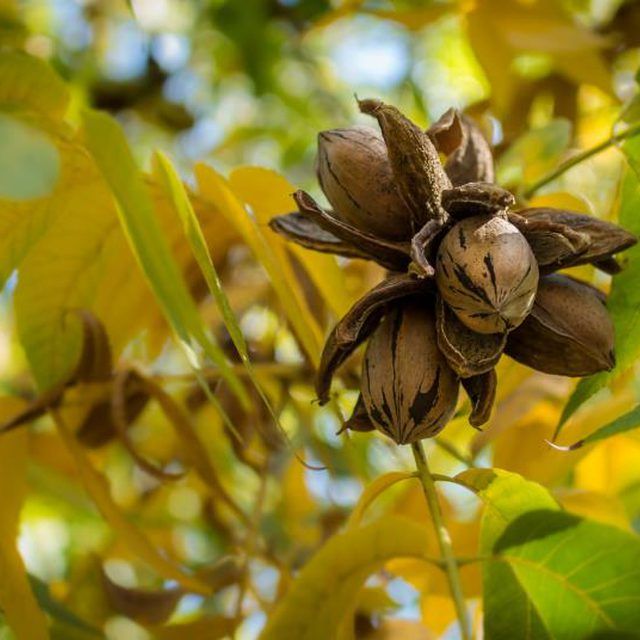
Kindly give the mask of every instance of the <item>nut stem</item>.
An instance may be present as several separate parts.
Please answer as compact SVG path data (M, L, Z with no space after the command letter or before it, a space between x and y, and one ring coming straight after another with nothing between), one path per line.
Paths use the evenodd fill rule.
M429 469L423 447L422 442L419 440L411 444L411 446L422 487L431 515L444 564L444 569L447 575L457 615L462 640L470 640L471 636L467 609L462 589L458 565L454 554L450 536L444 522L435 486L434 478Z

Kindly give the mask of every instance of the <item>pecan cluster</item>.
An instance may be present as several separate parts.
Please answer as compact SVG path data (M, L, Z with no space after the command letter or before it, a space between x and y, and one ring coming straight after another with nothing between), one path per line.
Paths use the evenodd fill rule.
M495 184L492 150L473 120L453 109L425 132L394 107L376 100L359 101L360 110L376 118L381 132L364 126L321 132L318 139L318 180L334 211L325 211L303 190L293 195L299 211L272 219L272 229L309 249L375 261L389 270L386 279L357 302L339 322L326 342L315 385L320 402L327 402L333 373L361 343L369 340L363 362L361 393L347 428L364 431L376 428L402 444L437 434L454 415L460 382L472 401L470 424L478 427L488 420L495 395L497 363L503 353L539 371L566 376L586 376L614 366L613 327L605 306L605 297L597 288L555 271L587 262L612 275L621 269L613 255L635 244L637 238L614 224L574 212L548 208L515 209L515 196Z

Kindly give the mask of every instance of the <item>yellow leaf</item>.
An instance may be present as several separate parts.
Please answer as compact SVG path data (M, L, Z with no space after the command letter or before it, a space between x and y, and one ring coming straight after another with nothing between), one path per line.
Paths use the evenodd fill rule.
M0 437L0 495L2 495L2 515L0 521L0 606L7 622L18 640L49 640L47 620L37 603L30 586L24 564L17 548L17 538L20 513L27 491L26 479L28 431L18 430ZM2 413L12 413L22 408L22 403L9 398L3 398L1 406Z
M378 477L374 480L366 487L352 511L346 525L347 530L356 527L360 524L365 512L372 502L384 491L397 483L408 479L415 478L414 473L402 472L389 472Z
M281 262L287 262L284 246L294 253L321 294L325 303L338 318L344 315L353 302L346 290L344 275L334 256L310 251L293 243L289 243L267 228L267 224L274 216L287 213L296 208L291 196L295 189L285 178L274 171L258 167L241 167L232 171L229 177L229 184L240 200L249 205L261 228L265 228L265 238L270 246L277 252ZM299 291L298 296L304 301Z
M237 621L230 618L225 618L221 616L207 617L191 622L180 624L175 624L159 628L153 629L154 638L157 640L216 640L231 637L237 625Z
M532 379L539 385L538 391L532 386L523 389L516 402L525 403L525 411L514 420L506 424L504 431L495 438L493 463L496 467L520 473L529 479L548 486L558 482L583 458L590 452L588 448L567 452L554 450L545 441L551 439L562 409L565 389L563 381L555 380L539 375ZM573 443L610 421L610 416L622 414L637 404L635 396L629 389L612 397L606 396L572 418L563 433L563 442ZM609 482L595 473L588 484L577 485L581 488L607 491L602 486ZM498 413L495 424L499 424L501 418ZM556 387L555 394L551 394L552 387ZM601 443L596 449L606 443Z
M430 560L425 554L426 529L406 519L395 516L388 516L368 526L353 529L333 537L318 551L302 570L268 621L266 628L260 636L261 640L325 640L332 637L340 623L355 605L360 589L369 575L392 558L409 557Z
M57 413L53 412L60 435L74 459L79 474L85 488L101 514L113 529L117 536L121 537L129 550L150 566L160 575L169 580L174 580L191 592L207 595L212 591L209 586L188 574L176 564L164 556L159 550L155 548L143 533L129 521L112 498L108 481L92 464L68 427Z
M618 527L627 531L632 531L624 506L618 497L592 491L586 491L578 489L566 489L554 492L554 496L558 499L563 508L582 517Z
M47 134L56 146L60 159L60 177L53 191L46 197L22 202L0 199L0 281L4 281L13 270L19 269L19 280L14 300L18 332L39 386L46 389L65 377L76 358L80 342L79 327L68 312L76 308L91 308L106 326L115 357L133 337L146 327L160 346L167 336L167 325L148 285L138 267L120 227L112 195L84 148L63 123L54 123L30 112L15 111L15 115ZM194 274L194 260L166 196L148 179L145 186L153 200L158 220L183 274ZM219 262L237 235L212 206L191 193L191 198L214 261ZM190 282L191 288L200 288L198 283Z
M20 52L3 52L0 56L0 104L17 106L21 109L39 111L48 118L55 119L60 119L64 116L69 100L69 92L65 84L57 75L51 67L42 60Z
M575 486L580 489L613 497L628 487L633 486L640 483L640 468L638 461L640 454L640 441L623 435L599 443L588 451L575 467Z
M260 227L265 229L265 239L277 254L281 262L290 270L285 248L291 250L306 270L308 275L322 296L324 301L337 317L341 317L349 308L352 301L345 288L344 275L338 266L334 256L310 251L292 243L287 243L284 239L267 228L268 223L275 216L289 212L296 207L290 195L296 190L285 178L274 171L258 167L241 167L232 171L229 177L229 184L240 200L249 205ZM295 293L304 305L303 293L298 285Z
M250 406L248 395L241 381L230 366L224 353L214 339L207 332L157 219L152 200L147 191L121 127L108 115L96 112L86 111L83 118L84 130L88 148L118 203L117 212L133 252L155 295L157 301L181 344L190 347L197 343L206 355L216 364L225 380L246 408ZM208 392L208 385L204 381L203 386Z
M599 50L607 41L576 23L564 11L560 3L550 0L533 0L529 2L519 2L512 0L479 0L467 17L468 32L472 47L491 84L493 101L501 115L505 114L515 98L521 79L514 73L513 63L517 56L526 53L536 53L547 54L556 70L578 84L586 83L595 85L603 91L612 94L611 78Z
M441 637L449 626L456 620L456 611L453 601L450 597L428 594L421 599L421 609L423 622L427 628L435 633L437 637Z
M242 203L235 195L227 182L212 168L203 164L196 164L195 171L200 193L212 203L219 207L229 223L236 228L252 251L256 258L266 271L277 294L288 319L302 346L314 365L318 366L322 337L318 325L305 302L295 293L299 287L289 263L284 261L281 254L276 253L255 221L248 213Z
M282 493L278 511L278 516L290 538L300 545L306 545L311 548L319 542L321 532L318 523L318 508L309 491L305 479L305 468L296 460L291 460L281 480Z
M454 12L455 8L455 4L434 4L425 8L386 10L366 10L361 12L382 19L394 21L406 27L411 30L418 30L422 29L450 13Z
M528 203L528 207L549 207L563 209L592 215L593 213L587 202L582 198L576 195L566 192L553 193L543 194L534 196Z

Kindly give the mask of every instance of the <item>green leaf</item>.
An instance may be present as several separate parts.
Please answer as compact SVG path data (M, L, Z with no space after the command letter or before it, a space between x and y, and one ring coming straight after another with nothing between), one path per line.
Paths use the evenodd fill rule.
M636 632L640 625L640 542L637 537L616 528L589 521L562 511L544 488L517 475L499 470L471 470L458 475L454 480L476 492L486 505L481 527L481 554L488 557L483 570L485 637L539 640L563 640L567 638L617 637L619 632Z
M473 491L483 502L485 506L481 546L483 552L487 552L493 540L501 534L508 523L528 511L536 509L559 509L559 505L543 487L537 483L526 480L520 475L499 469L472 469L459 474L454 478L455 482Z
M170 325L184 347L191 349L195 341L219 368L222 375L244 405L249 407L249 400L243 385L230 366L223 352L207 334L196 306L188 291L155 215L154 208L120 126L109 115L87 110L83 115L84 129L88 148L113 192L118 204L118 214L132 249Z
M562 639L567 638L591 638L594 634L620 631L635 632L640 626L640 542L637 537L613 527L589 521L561 511L540 510L527 513L512 521L492 546L501 570L495 572L493 563L489 563L484 575L485 603L485 633L488 638L513 637L513 629L529 629L536 632L522 637ZM519 613L513 603L512 590L524 595L525 610Z
M0 146L0 198L16 200L26 200L44 197L52 191L60 175L60 162L57 149L48 137L41 132L10 116L0 113L0 138L3 142Z
M230 336L243 362L247 363L249 358L247 345L219 278L195 212L190 202L183 184L168 158L160 152L156 152L154 159L154 167L156 175L168 194L181 221L190 247L217 305Z
M224 291L194 210L191 204L181 180L168 159L162 153L157 152L154 159L156 172L161 183L169 194L180 219L193 254L222 316L226 328L255 388L268 410L275 423L280 426L278 417L260 383L250 360L247 345L239 325Z
M640 244L624 252L624 270L614 277L607 305L614 324L615 336L616 368L609 372L604 372L584 379L579 382L563 411L554 439L559 435L563 426L579 407L601 389L608 385L620 374L629 369L640 356L640 286ZM627 141L623 147L632 168L626 171L622 179L618 217L619 225L640 238L640 217L636 214L640 208L640 138L634 138Z

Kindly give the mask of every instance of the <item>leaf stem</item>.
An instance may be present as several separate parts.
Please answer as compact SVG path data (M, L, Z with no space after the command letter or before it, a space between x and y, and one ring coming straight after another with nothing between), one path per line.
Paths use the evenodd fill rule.
M462 590L458 564L454 555L450 535L445 526L441 509L438 500L434 479L429 469L421 441L417 441L411 445L419 477L431 515L444 564L444 569L447 575L458 618L462 640L467 640L471 639L467 608Z
M571 168L581 163L587 159L626 139L633 137L640 134L640 122L613 136L593 147L577 154L560 165L554 170L537 181L527 188L522 194L524 198L529 199L540 189L557 178Z

